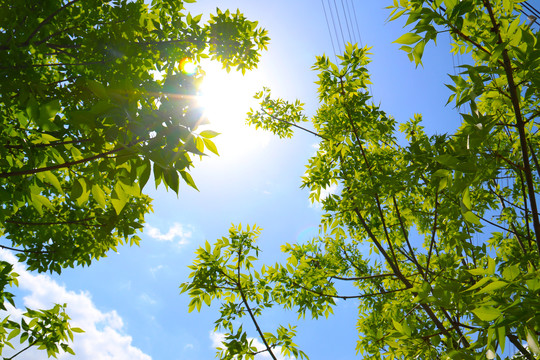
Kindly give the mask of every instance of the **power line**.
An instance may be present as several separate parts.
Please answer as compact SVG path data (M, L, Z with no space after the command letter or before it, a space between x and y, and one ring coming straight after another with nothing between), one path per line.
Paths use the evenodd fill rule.
M341 0L341 3L344 15L347 28L349 36L350 43L351 41L352 43L352 37L349 25L348 16L347 18L347 13L344 6L343 0Z
M540 13L535 7L531 5L526 1L522 2L522 5L528 9L536 18L540 18Z
M354 5L354 1L352 1L352 5L354 16L355 21L357 29L359 40L360 46L363 47L362 40L360 33L360 31L358 23L358 19L356 13L355 7Z
M528 20L531 20L531 26L533 22L534 23L538 25L538 23L536 20L540 18L540 12L535 8L527 2L526 1L521 3L522 5L522 9L519 9L521 13L528 17ZM532 14L530 14L526 13L523 9L524 8Z
M330 28L326 11L323 0L321 0L321 4L322 4L326 22L328 31L329 33L333 51L336 63L337 63L336 49L335 48L333 39Z
M350 9L350 2L346 0L347 12L349 15L350 22L352 31L352 40L355 42L353 43L358 43L354 26L352 15L352 13Z
M339 15L339 11L336 4L336 0L334 0L335 9L336 9L337 18L341 34L343 42L344 47L346 43L345 41L345 37L344 36L342 27L341 22Z
M332 8L330 2L330 0L328 0L329 10L331 17L334 30L334 33L336 37L336 42L338 45L338 51L341 52L341 48L339 48L339 41L338 34L336 26L336 22L334 21L334 17L332 12ZM337 55L337 53L334 54Z

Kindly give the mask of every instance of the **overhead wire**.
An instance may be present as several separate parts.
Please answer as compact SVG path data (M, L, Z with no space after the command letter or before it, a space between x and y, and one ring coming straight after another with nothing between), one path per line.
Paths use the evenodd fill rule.
M350 21L351 25L353 42L356 43L358 43L358 41L354 27L353 19L352 17L352 13L350 9L350 0L348 1L346 0L347 10L350 17Z
M338 45L338 52L341 52L341 48L339 46L340 40L339 42L339 37L336 25L336 20L335 22L334 17L332 11L332 7L330 3L330 0L328 0L329 10L331 17L332 22L334 30L334 33L336 37L336 41ZM335 0L334 1L335 3ZM336 54L337 56L337 53Z
M329 24L327 15L323 0L321 0L321 3L323 7L323 11L325 16L325 22L326 20L327 28L329 33L333 51L335 60L337 64L337 55L336 50L334 44L333 38L331 32L330 26Z
M341 0L341 3L345 19L346 24L350 42L352 43L353 41L349 25L349 22L343 1L344 0Z
M532 13L535 17L540 18L540 12L533 6L526 1L525 1L521 3L525 8Z
M523 8L519 11L526 16L531 23L531 25L534 23L538 25L537 21L540 17L540 13L535 7L531 5L526 1L521 3L522 7ZM531 14L529 14L522 9L525 8Z
M354 1L352 1L352 5L354 17L357 29L359 42L360 46L363 47L361 35L358 23L358 18L356 14L355 6L354 5Z
M339 15L339 10L336 3L336 0L334 0L334 4L336 11L336 15L340 30L343 42L342 42L344 46L346 45L345 36L344 38L343 30L341 22Z

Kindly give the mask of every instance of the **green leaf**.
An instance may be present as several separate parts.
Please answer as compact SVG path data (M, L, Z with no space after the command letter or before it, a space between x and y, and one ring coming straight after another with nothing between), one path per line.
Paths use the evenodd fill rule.
M464 207L468 210L471 210L471 204L470 197L469 188L466 188L463 193L462 196L462 203Z
M118 181L114 187L113 195L111 199L111 203L112 203L116 213L119 215L128 201L128 196L123 189L121 184Z
M179 186L179 178L178 173L176 169L165 169L163 172L165 184L171 188L177 194L178 194Z
M39 123L41 127L45 130L56 130L59 128L53 124L51 120L54 119L55 115L60 112L61 108L60 100L56 99L43 104L44 105L40 106L39 113ZM41 135L46 135L45 133Z
M518 277L520 273L519 266L515 265L512 265L505 268L502 273L504 279L508 281L512 281Z
M488 282L491 281L491 278L486 277L481 279L472 286L465 291L469 291L474 290L481 287ZM472 272L474 270L469 270L469 272Z
M500 281L494 281L486 286L479 291L475 293L477 294L488 293L493 293L494 291L504 287L508 285L506 282Z
M470 269L466 271L473 275L488 275L489 273L490 272L486 269L481 268L478 268L474 269Z
M94 198L94 199L102 208L106 208L106 205L105 194L99 185L95 184L93 185L92 186L92 194Z
M496 319L501 315L501 311L493 307L483 306L485 307L480 307L472 310L472 311L480 320L485 321L492 321Z
M53 207L49 199L44 196L37 194L32 193L31 196L32 201L33 205L40 214L41 215L43 215L43 211L42 207L44 206L53 211Z
M463 214L464 219L468 222L473 224L480 225L481 225L481 223L479 219L475 214L470 211L467 211L467 212Z
M141 190L142 192L142 190L148 181L151 173L151 165L149 161L146 161L143 166L144 166L139 178L139 186Z
M413 52L413 54L416 66L423 63L421 61L423 54L425 45L425 41L421 41L414 47Z
M540 355L540 345L538 340L538 336L536 334L534 330L532 330L528 325L526 328L526 337L527 343L530 349L534 354L539 355Z
M505 343L506 339L506 330L505 326L502 326L497 328L497 339L500 345L501 349L501 350L504 354Z
M8 336L6 340L9 341L20 334L20 328L16 328L12 330Z
M88 79L86 83L89 89L99 98L103 100L107 98L107 93L105 87L100 83L96 81Z
M121 215L120 214L124 207L126 203L126 201L119 199L112 198L111 201L117 215Z
M433 176L438 177L447 177L450 173L450 171L446 169L439 169L433 173Z
M220 135L220 133L210 130L203 130L205 131L201 131L199 135L205 138L212 138L218 135Z
M210 140L205 138L203 138L203 141L206 147L209 150L213 153L219 156L219 154L217 148L214 143Z
M44 172L38 173L38 177L39 177L44 181L48 183L54 187L60 194L64 194L62 187L57 177L50 171L46 171Z
M394 43L409 45L413 44L417 42L422 39L422 37L414 33L406 33L393 42Z
M180 173L185 182L190 186L198 191L199 191L193 179L189 173L185 171L180 171Z

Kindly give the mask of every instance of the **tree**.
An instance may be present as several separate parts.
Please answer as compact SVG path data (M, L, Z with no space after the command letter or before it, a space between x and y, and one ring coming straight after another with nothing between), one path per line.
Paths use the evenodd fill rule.
M395 40L416 64L420 65L425 45L447 31L452 37L452 51L471 55L471 64L463 65L460 74L452 77L450 102L471 108L460 115L462 125L452 134L427 135L423 130L421 114L401 124L369 100L368 49L349 44L337 65L324 56L318 58L313 68L319 72L319 99L322 104L311 121L320 142L318 153L309 160L303 181L312 201L321 201L323 210L319 235L307 243L282 245L288 257L286 264L265 265L257 271L253 266L259 251L255 243L259 229L232 227L228 236L198 249L189 282L182 284L181 291L191 295L190 311L217 300L221 307L215 328L226 332L219 358L253 358L256 353L267 352L275 360L278 346L284 355L307 357L292 341L295 326L281 326L274 332L265 332L257 318L273 305L315 318L331 314L337 300L358 300L358 340L356 349L364 358L413 359L499 359L510 342L518 351L516 358L533 359L539 355L540 313L540 221L537 202L540 190L539 139L540 35L519 17L519 1L467 0L394 0L390 20L404 18L412 30ZM268 88L256 95L261 101L261 110L250 112L247 122L288 138L306 119L300 104L273 98ZM264 348L258 350L235 318L249 317ZM340 191L321 199L321 191L335 184Z
M196 101L197 87L205 73L195 66L203 57L220 61L227 70L234 68L244 72L256 66L260 53L267 45L266 31L244 17L241 12L218 11L203 25L201 15L194 16L185 12L183 1L174 0L154 0L150 6L143 1L61 0L41 0L17 2L2 0L0 4L0 200L0 235L9 243L0 247L14 251L30 270L60 272L64 267L87 266L123 243L138 244L137 232L143 227L144 215L151 210L150 198L141 192L152 173L156 187L161 183L178 193L180 178L192 187L197 188L189 172L192 156L204 156L206 151L218 153L211 139L216 133L209 130L199 131L198 126L206 122ZM65 342L72 335L66 315L58 305L53 310L41 311L29 310L25 315L33 320L19 324L5 317L0 326L0 351L15 336L21 334L20 340L47 350L48 355L57 355L60 343L64 351L72 352ZM17 282L11 266L3 261L0 265L1 307L13 302L13 295L5 288Z

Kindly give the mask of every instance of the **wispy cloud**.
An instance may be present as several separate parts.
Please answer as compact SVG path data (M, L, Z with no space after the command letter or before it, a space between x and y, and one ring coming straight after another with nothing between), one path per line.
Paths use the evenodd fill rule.
M178 244L183 245L188 244L188 239L192 237L192 232L190 229L186 229L182 224L178 223L174 223L168 230L164 235L159 229L152 226L148 224L145 227L145 233L152 238L161 241L172 241L176 238L179 238Z
M74 334L74 341L71 345L76 354L76 360L114 359L119 360L151 360L151 357L132 345L132 337L124 333L123 321L116 311L103 312L96 307L91 298L90 292L76 292L68 290L48 276L43 274L34 274L27 271L22 264L18 263L15 257L8 251L0 250L0 259L7 261L14 264L14 269L19 275L19 289L30 293L22 298L25 306L30 308L45 309L53 307L55 303L67 303L67 312L71 319L70 325L81 328L86 332L81 334ZM21 354L16 358L22 360L35 360L48 359L46 352L33 350ZM15 316L20 316L21 309L10 308L8 311ZM75 359L71 354L61 354L58 359Z
M212 344L210 345L214 348L223 347L222 343L225 339L225 334L220 332L210 331L209 336ZM279 346L275 348L274 347L273 352L278 360L295 360L295 357L286 357L281 354L281 347ZM266 348L263 343L257 339L253 338L248 338L248 341L253 340L253 344L257 349L258 352ZM263 352L255 356L255 360L262 360L271 359L271 355L267 352Z
M163 265L159 265L155 267L151 267L149 270L153 277L155 277L155 274L160 270L164 268L164 266Z
M142 293L139 297L141 301L145 303L150 305L154 305L157 304L157 301L152 297L146 293Z

